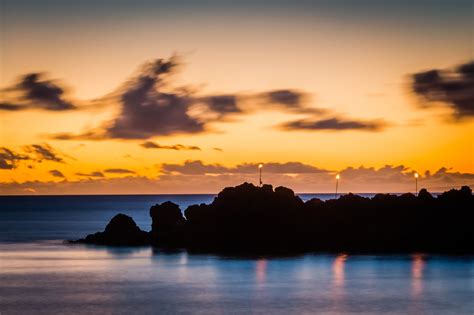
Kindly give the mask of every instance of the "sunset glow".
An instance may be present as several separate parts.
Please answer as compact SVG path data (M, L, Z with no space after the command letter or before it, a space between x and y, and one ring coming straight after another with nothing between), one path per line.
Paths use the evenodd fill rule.
M342 192L400 192L413 190L413 176L418 177L423 187L435 191L474 184L473 111L473 48L472 4L467 1L439 2L427 7L422 2L404 1L392 4L370 1L335 5L336 1L277 1L266 5L249 2L184 1L181 5L166 1L109 2L105 1L62 2L51 1L43 5L31 0L14 1L6 0L3 4L2 16L0 96L0 194L91 194L216 193L223 187L245 181L257 183L255 169L264 167L265 183L288 186L298 192L334 192L334 174L345 179ZM465 89L458 94L442 89L453 84ZM436 85L426 76L437 69Z

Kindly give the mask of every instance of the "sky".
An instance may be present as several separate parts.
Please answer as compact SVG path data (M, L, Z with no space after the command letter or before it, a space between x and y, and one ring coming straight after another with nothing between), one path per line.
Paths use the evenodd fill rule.
M339 191L344 192L402 192L415 190L414 174L419 173L419 186L438 191L474 184L474 15L473 2L464 0L364 1L246 1L137 1L111 0L89 1L0 0L0 194L109 194L216 193L226 186L248 181L258 184L258 164L263 163L263 181L276 186L285 185L298 192L334 192L336 174L340 174Z

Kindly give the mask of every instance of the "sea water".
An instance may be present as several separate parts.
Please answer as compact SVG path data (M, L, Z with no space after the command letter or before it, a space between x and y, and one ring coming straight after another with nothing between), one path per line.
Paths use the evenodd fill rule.
M439 256L416 253L408 255L357 255L316 253L287 257L236 257L205 254L192 254L185 251L165 252L148 247L118 248L84 245L65 245L62 240L78 238L103 229L106 223L117 213L121 212L132 216L143 230L149 230L151 222L148 212L150 205L168 200L178 203L183 210L190 204L211 202L215 195L149 195L145 196L66 196L0 197L0 314L188 314L460 314L474 314L474 258L470 256ZM315 198L328 199L333 195L303 195L303 199Z

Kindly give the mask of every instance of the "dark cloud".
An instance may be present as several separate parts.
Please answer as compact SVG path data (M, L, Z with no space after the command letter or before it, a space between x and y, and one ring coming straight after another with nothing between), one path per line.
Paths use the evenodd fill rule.
M433 106L433 102L443 103L452 109L454 118L458 119L463 118L472 118L474 115L474 61L470 61L457 67L453 70L442 70L434 69L427 71L416 73L412 75L412 89L414 93L421 96L427 103L422 104L425 108Z
M297 107L301 106L302 93L290 90L275 90L273 91L267 92L266 94L268 98L271 103L279 103L288 106Z
M135 172L131 170L119 168L113 168L111 169L107 169L103 171L106 173L123 174L134 174Z
M219 152L223 152L224 150L223 149L218 147L216 147L212 148L212 149Z
M26 106L22 105L9 103L3 102L1 103L0 104L0 110L9 111L18 111L26 108Z
M335 117L333 118L324 119L320 120L302 119L287 122L282 124L278 127L283 130L331 130L335 131L354 130L368 131L375 132L380 131L387 126L387 123L382 120L354 120Z
M242 109L238 105L238 100L236 95L218 95L214 96L210 96L203 99L202 100L206 103L210 110L223 116L227 114L242 113Z
M86 173L77 173L75 174L79 176L90 177L98 177L100 178L105 177L103 173L99 171L94 171L96 172Z
M164 136L183 133L189 134L205 132L205 123L194 117L190 116L188 112L195 99L186 88L172 88L169 83L170 75L178 64L177 59L173 57L167 60L159 59L145 64L138 75L129 81L115 93L113 98L119 107L119 114L112 120L95 129L77 135L65 133L54 135L53 138L60 140L85 139L92 140L98 140L114 138L119 139L145 139L155 136ZM109 96L106 101L111 101Z
M63 157L64 155L51 147L50 145L46 144L33 144L24 147L27 152L35 154L37 158L36 160L39 162L46 160L46 161L50 161L62 163L66 163L65 162Z
M52 176L61 178L65 178L65 177L62 172L61 172L58 170L50 170L49 172Z
M139 73L117 90L103 97L89 102L89 109L111 104L118 106L118 114L111 120L78 134L62 133L52 135L52 139L63 140L143 139L147 139L157 136L166 136L178 134L194 134L207 132L213 129L209 126L215 122L231 121L239 115L247 115L256 111L275 110L296 114L311 115L305 119L289 122L283 125L281 129L286 130L300 129L311 130L319 129L334 130L354 129L376 131L383 127L382 121L368 121L344 120L340 118L334 118L323 120L314 120L316 116L329 111L308 106L309 94L295 89L282 89L253 93L234 93L207 95L199 95L192 89L173 85L172 75L179 64L177 56L166 59L157 59L147 63L140 69ZM59 111L77 109L77 106L64 99L65 90L53 81L44 79L44 74L34 73L24 76L16 86L3 90L10 94L20 94L15 98L7 97L0 102L0 110L14 111L29 108L41 108L46 110ZM464 67L458 71L469 77L470 67ZM168 149L182 150L187 148L177 146Z
M72 110L77 108L76 106L64 98L65 89L61 87L56 83L50 80L44 79L45 74L39 73L30 73L22 77L17 84L2 91L5 96L2 95L2 100L0 100L0 110L15 111L31 108L35 108L52 111L57 111Z
M318 115L323 114L328 112L328 110L319 108L309 107L308 104L310 97L309 93L302 91L294 89L280 89L261 93L257 95L263 102L260 106L264 109L276 109L292 113L299 114L307 114Z
M79 139L98 140L115 138L120 139L148 139L155 136L165 136L177 134L193 134L206 132L211 129L209 125L217 121L230 121L229 117L249 114L256 111L273 109L295 113L320 113L319 109L306 107L307 94L296 90L285 89L253 94L234 93L228 94L200 95L188 88L172 86L171 74L178 65L177 57L173 57L167 60L157 59L144 65L139 74L122 86L119 90L104 98L108 102L117 103L120 111L115 118L94 129L87 130L80 134L64 133L53 135L54 140L75 140Z
M121 112L111 123L105 130L107 137L114 138L145 139L157 135L170 135L180 133L197 133L205 131L204 124L188 114L188 110L193 101L191 95L184 90L175 90L170 92L166 92L166 78L177 64L175 59L171 58L170 60L159 59L146 65L143 72L136 78L126 85L120 96Z
M1 146L0 151L0 169L14 169L17 167L17 163L22 160L31 160L28 156L23 154L17 153L7 148Z
M182 150L201 150L201 148L197 146L188 146L179 144L173 145L161 145L150 141L146 141L139 146L141 146L147 149L156 149L175 150L179 151Z
M177 173L187 175L210 174L251 174L257 172L259 163L246 163L240 164L234 167L226 167L219 164L205 164L199 160L194 161L187 161L183 164L162 164L161 167L162 171L166 173ZM327 170L321 169L298 162L288 162L286 163L268 163L264 164L264 169L265 173L294 174L325 173L329 172Z

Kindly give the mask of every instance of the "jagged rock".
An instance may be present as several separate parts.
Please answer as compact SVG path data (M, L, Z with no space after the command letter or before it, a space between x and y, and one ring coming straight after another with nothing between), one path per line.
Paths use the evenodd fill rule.
M79 243L96 244L105 245L122 246L145 245L150 244L150 237L148 232L143 231L139 228L131 217L123 214L119 214L114 217L111 220L107 225L104 231L88 235L83 239L75 241Z
M474 214L474 200L471 189L465 185L460 190L453 189L434 198L426 189L421 189L417 196L411 193L399 195L379 194L370 199L352 194L343 195L338 198L325 201L313 199L304 203L291 189L266 185L260 187L247 183L234 187L227 187L220 192L211 204L192 205L185 210L185 219L178 205L168 201L151 207L152 229L150 234L139 229L130 217L123 215L115 216L102 232L90 235L78 242L113 245L132 245L151 244L162 247L184 247L190 250L203 250L217 252L257 252L265 254L309 251L396 252L427 252L474 253L474 230L472 226Z
M169 246L184 246L185 244L187 221L183 216L181 210L177 204L168 201L161 204L154 205L150 209L150 215L152 219L152 228L151 235L152 243L157 245L161 244Z

